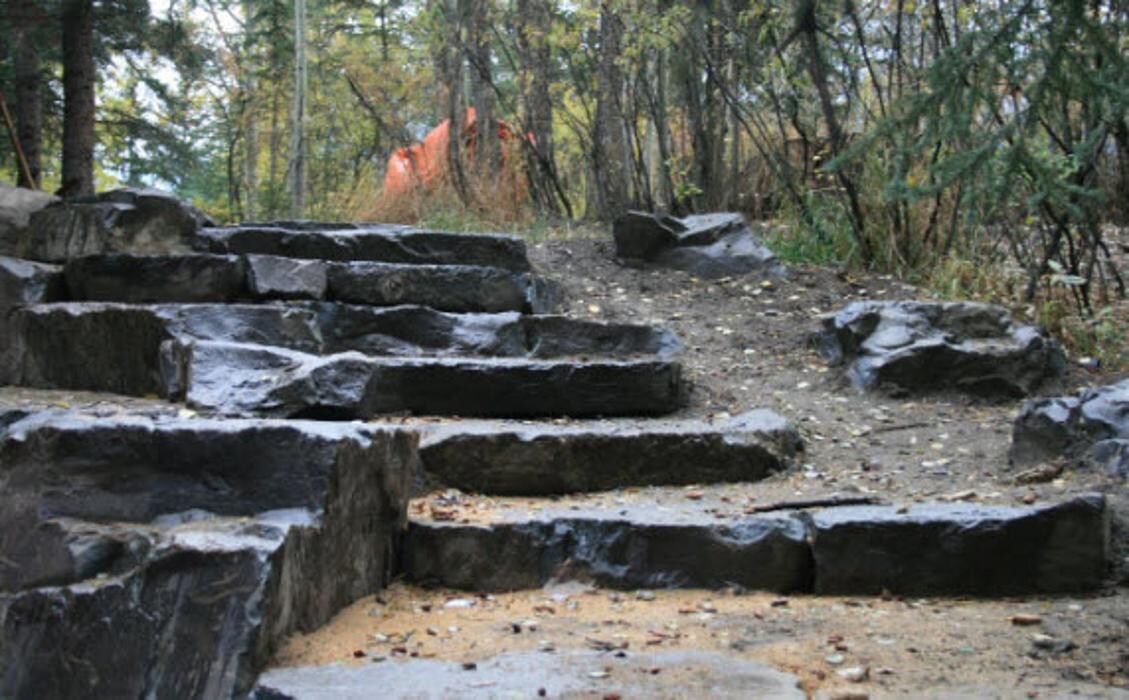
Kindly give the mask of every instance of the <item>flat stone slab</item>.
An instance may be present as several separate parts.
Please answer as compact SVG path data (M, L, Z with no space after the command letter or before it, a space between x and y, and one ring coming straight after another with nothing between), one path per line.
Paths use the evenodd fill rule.
M992 596L1079 591L1096 588L1104 577L1109 559L1109 513L1102 495L1087 495L1049 506L1025 507L984 506L972 504L915 504L906 508L857 506L822 510L812 515L816 594L878 594L884 590L907 595L945 595L964 594Z
M405 226L382 224L305 224L298 222L278 222L273 224L201 229L197 238L196 249L220 254L258 254L337 261L372 261L409 264L470 265L502 268L515 272L528 272L530 268L524 242L520 237L507 235L454 233L427 231Z
M964 302L866 301L853 303L823 321L822 329L812 337L823 357L833 364L846 366L846 374L853 385L861 389L908 393L951 390L993 397L1020 397L1032 393L1044 379L1061 374L1066 364L1060 347L1039 328L1016 324L1004 307Z
M548 654L537 652L512 652L484 659L468 672L460 663L423 659L414 659L353 667L345 666L274 668L262 675L252 697L256 700L370 700L376 687L384 697L438 698L557 697L661 697L754 698L769 700L804 700L798 677L778 671L764 664L724 654L704 652L641 653L633 651L622 658L598 652L576 652ZM654 668L664 669L660 675L650 672Z
M323 625L339 608L382 587L396 562L408 488L416 471L415 435L407 431L361 426L290 421L220 421L138 417L103 419L57 411L33 414L0 430L0 485L5 495L0 528L0 695L18 697L232 696L247 692L256 674L286 635Z
M782 276L785 270L772 253L750 230L743 216L738 213L709 213L681 218L638 211L629 211L614 222L613 229L617 257L636 264L646 263L682 270L704 278L716 278L757 273L773 276Z
M584 580L619 589L693 587L718 588L733 585L754 589L786 592L811 590L812 563L805 524L791 516L762 516L731 523L719 523L707 514L692 515L646 508L556 510L550 504L536 513L499 513L495 522L474 524L412 520L406 539L404 564L407 578L418 583L479 591L502 591L541 587L552 580Z
M422 306L377 307L327 303L310 305L317 313L327 353L354 351L376 356L453 356L458 355L543 358L593 356L623 358L648 355L665 359L677 357L683 345L670 330L651 326L586 321L547 315L528 316L514 312L492 313L449 313Z
M1014 422L1009 458L1013 464L1029 465L1061 458L1099 464L1116 476L1129 479L1129 378L1108 386L1088 388L1073 396L1039 398L1026 402Z
M111 254L80 257L67 263L65 271L69 299L76 301L98 301L132 303L224 303L240 300L301 299L338 301L379 306L415 304L453 312L493 312L512 311L540 313L552 311L557 302L547 283L507 269L472 265L435 265L368 262L330 262L258 255L244 256L205 254L177 255L141 255Z
M227 415L252 415L333 419L363 419L390 412L493 417L654 415L673 412L681 404L683 389L679 363L655 359L626 360L560 361L499 358L377 358L354 353L319 356L263 346L203 341L167 345L161 356L170 396L183 393L189 405Z
M1103 495L1080 496L1051 505L1008 507L955 503L928 503L905 506L840 506L718 518L711 504L688 499L680 492L666 500L650 488L641 494L619 498L564 501L491 497L487 502L450 493L412 501L405 555L405 574L415 583L483 591L503 591L542 586L548 582L575 579L615 588L716 588L738 585L751 589L837 595L878 594L999 596L1092 590L1100 586L1110 561L1110 514Z
M797 432L783 417L769 410L754 410L723 421L603 421L592 424L561 425L498 421L474 421L422 426L421 457L426 472L443 484L465 491L504 496L533 496L607 490L627 486L756 481L787 468L803 444Z

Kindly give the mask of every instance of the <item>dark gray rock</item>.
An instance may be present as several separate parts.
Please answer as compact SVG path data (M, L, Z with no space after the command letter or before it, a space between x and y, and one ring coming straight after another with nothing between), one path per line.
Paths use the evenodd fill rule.
M328 353L356 351L371 355L449 356L454 355L546 358L593 356L609 357L654 356L673 359L681 350L681 344L669 330L649 326L581 321L559 316L526 316L513 312L493 313L449 313L422 306L375 307L341 304L320 304L310 307L316 309Z
M31 215L44 208L59 201L59 198L46 192L13 187L0 183L0 255L22 257L27 251L21 249L29 243L28 229Z
M66 291L60 267L16 258L0 257L0 315L14 308L32 304L57 301L62 299Z
M486 312L521 311L527 308L530 282L526 276L498 268L461 265L409 265L372 262L335 263L328 271L328 295L332 300L382 306L408 304L428 306L440 310L462 312Z
M528 354L526 335L518 312L493 313L449 313L422 306L377 307L332 303L312 305L316 309L327 353L355 351L375 356L439 356L464 355L520 357Z
M354 419L392 412L499 417L626 415L651 415L671 412L679 406L682 395L680 367L676 362L657 360L549 361L514 359L376 358L354 353L319 356L261 346L196 341L174 344L166 354L184 381L188 404L224 414Z
M1105 468L1106 472L1112 476L1124 479L1129 479L1129 439L1106 439L1095 443L1089 451L1089 458Z
M724 421L656 421L604 422L594 425L561 425L506 422L462 422L422 426L421 457L426 472L444 484L466 491L502 496L519 495L532 496L606 490L634 485L653 486L680 484L755 481L787 468L802 443L796 430L777 413L757 409Z
M6 343L11 361L11 383L40 388L59 388L104 391L132 395L166 395L168 381L167 368L162 367L162 346L166 341L196 339L277 345L315 353L321 346L320 331L312 310L273 306L225 305L199 305L140 306L104 303L61 303L29 306L10 314L10 332Z
M632 210L617 218L613 223L613 236L615 241L617 257L633 260L649 260L662 251L678 244L678 234L686 229L676 217Z
M466 265L502 268L514 272L527 272L530 268L524 243L519 237L487 234L466 234L424 231L403 226L389 225L347 225L301 224L293 227L294 222L279 222L279 225L248 225L241 227L201 229L197 244L199 249L215 253L258 254L337 261L372 261L407 264Z
M733 524L721 524L705 513L695 520L676 518L661 512L620 515L613 509L597 512L550 510L487 525L411 522L405 545L405 573L414 582L480 591L501 591L540 587L551 580L588 580L611 588L723 587L730 585L783 592L811 590L812 556L806 541L807 530L801 521L785 516L748 518Z
M703 278L715 278L756 273L775 276L783 276L784 270L773 254L750 230L742 215L734 213L713 213L679 218L636 211L630 211L615 221L613 228L617 256L631 262L639 263L646 262L685 271Z
M814 532L815 588L816 594L877 594L884 590L904 595L943 595L964 594L991 596L1078 591L1096 588L1104 577L1109 560L1109 514L1102 495L1087 495L1049 506L1027 507L986 506L971 504L914 504L902 513L897 507L846 507L822 510L812 516Z
M62 262L72 258L114 252L141 254L165 254L190 251L199 227L212 224L205 215L162 191L150 189L123 189L53 204L32 214L27 239L20 247L20 256L51 262Z
M416 467L413 434L356 426L299 422L116 419L98 420L61 414L37 414L11 426L0 440L0 481L6 500L0 523L0 633L0 695L7 697L126 697L159 696L225 697L248 692L257 673L287 634L315 629L350 601L379 590L396 564L408 486Z
M161 343L171 337L166 324L153 310L119 305L63 303L31 306L16 312L13 317L12 349L19 367L17 384L40 388L59 388L101 391L140 396L161 393L158 351Z
M1049 461L1060 457L1072 460L1096 462L1115 474L1124 473L1126 466L1125 448L1117 443L1129 440L1129 378L1111 385L1086 389L1073 396L1040 398L1026 402L1015 420L1009 458L1013 464L1026 465Z
M823 357L833 364L847 364L847 375L855 387L905 393L952 390L992 397L1018 397L1032 393L1043 380L1062 373L1065 359L1058 345L1037 327L1016 325L1004 308L987 304L904 301L878 302L855 302L824 320L822 330L812 337Z
M524 331L527 355L538 358L600 356L622 357L652 355L662 358L674 358L682 352L682 345L676 336L667 329L651 326L580 321L562 316L540 315L521 317L520 323Z
M257 255L247 255L246 259L248 268L248 287L255 297L267 299L302 299L319 300L325 297L327 286L327 265L324 261Z
M146 255L108 254L81 257L66 263L65 272L70 298L76 301L100 301L134 303L180 302L184 303L229 302L248 297L245 262L237 256L203 255Z
M56 301L65 297L65 285L61 269L56 266L10 257L0 257L0 386L20 382L22 360L21 327L18 310L25 305Z
M256 700L281 700L288 698L307 700L369 700L377 687L383 697L428 699L461 698L537 697L542 690L551 689L552 697L582 697L588 695L624 697L707 697L713 699L803 700L806 696L795 676L779 672L764 664L723 654L697 651L645 653L634 651L621 657L593 651L564 651L552 654L535 651L506 653L479 661L471 674L458 662L417 659L351 667L341 665L271 669L261 677L252 697ZM611 668L610 677L598 680L599 693L594 693L593 669ZM677 669L677 673L654 673L655 669Z

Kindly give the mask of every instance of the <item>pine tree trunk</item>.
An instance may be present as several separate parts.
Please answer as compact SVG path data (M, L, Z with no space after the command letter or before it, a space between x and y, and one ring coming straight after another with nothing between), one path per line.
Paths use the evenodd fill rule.
M61 192L66 196L94 194L93 159L95 143L95 110L94 9L92 0L66 0L63 7L62 23L64 108L63 135L62 184Z
M472 0L469 24L468 59L472 97L476 115L475 137L476 141L475 162L481 183L493 182L500 167L500 148L494 107L495 99L492 78L490 39L488 32L487 2L483 0Z
M291 195L291 216L299 219L304 216L306 191L306 152L305 121L307 90L306 23L305 0L294 0L295 16L294 28L295 32L294 46L295 52L295 79L292 124L292 140L290 157Z
M602 0L599 26L599 55L597 71L597 99L591 167L594 183L590 190L590 204L596 209L588 213L601 220L613 220L627 209L629 173L625 161L624 124L620 104L623 87L623 75L617 61L621 53L623 26L611 0Z
M517 0L517 45L521 63L519 79L522 93L523 128L533 139L525 142L532 195L536 204L549 213L560 212L558 202L571 213L571 207L557 179L552 130L552 104L550 95L551 69L551 49L548 39L552 15L551 0Z
M8 0L7 6L13 25L13 46L15 114L17 137L31 176L30 181L21 167L18 176L18 186L37 190L41 185L42 123L42 111L43 99L41 91L42 80L38 44L40 39L38 10L34 5L23 5L24 0Z
M258 124L259 112L257 108L256 81L254 72L257 62L252 59L253 41L251 29L254 12L254 6L251 0L243 0L243 15L248 26L247 36L244 41L244 53L242 70L243 76L242 90L244 103L243 117L244 121L243 181L245 194L244 215L247 220L254 221L258 215L258 187L259 133Z

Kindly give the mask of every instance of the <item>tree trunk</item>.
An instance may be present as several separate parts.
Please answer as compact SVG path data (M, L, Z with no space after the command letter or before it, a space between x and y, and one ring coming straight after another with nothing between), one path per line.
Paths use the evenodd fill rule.
M475 137L476 141L475 159L480 183L493 182L500 167L500 146L496 124L494 87L492 80L491 53L488 31L488 3L484 0L472 0L469 20L467 49L472 97L476 115Z
M65 196L94 194L93 158L95 143L95 82L96 78L94 58L94 13L93 0L66 0L63 7L62 22L64 107L63 136L62 183L61 193Z
M471 200L461 157L461 144L466 114L463 97L463 57L461 49L463 19L465 15L465 0L442 0L447 33L441 42L437 58L440 73L445 82L445 109L448 122L447 166L450 182L461 202L467 206Z
M551 72L551 49L548 39L553 11L549 0L517 0L517 44L521 62L519 80L522 93L523 122L524 131L532 136L532 142L523 141L528 155L527 165L533 199L545 212L554 213L559 211L558 202L571 214L571 206L564 194L557 177L552 130L552 104L550 94Z
M41 90L42 81L38 43L40 39L38 28L40 18L31 15L34 5L17 8L24 0L8 0L8 10L13 22L13 50L15 101L15 118L17 126L17 138L30 172L30 181L21 167L18 178L18 186L37 190L41 185L42 121L42 110L43 100Z
M623 89L623 75L617 61L621 54L623 25L611 0L602 0L599 26L599 53L597 73L597 98L591 167L594 182L590 188L590 202L596 209L588 213L601 220L611 220L622 214L628 206L629 196L628 190L629 174L625 161L624 125L620 102Z
M256 92L257 84L255 76L256 61L252 57L253 50L252 19L254 15L254 6L251 0L243 0L243 13L248 29L244 44L243 64L241 68L243 75L243 84L241 88L243 102L244 138L243 166L244 200L243 214L248 221L255 221L258 215L258 191L259 131L258 126L259 112Z
M306 26L305 0L294 0L295 18L294 28L295 32L294 44L295 56L295 79L292 124L292 141L290 157L291 193L291 216L301 219L304 215L306 191L306 154L305 121L307 89Z

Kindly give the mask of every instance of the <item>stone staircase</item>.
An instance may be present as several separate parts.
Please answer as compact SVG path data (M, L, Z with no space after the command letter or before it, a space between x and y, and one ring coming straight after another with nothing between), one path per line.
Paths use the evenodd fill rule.
M713 422L671 419L685 395L677 338L661 328L581 321L555 315L557 289L532 273L520 238L451 234L400 227L283 223L201 229L194 252L155 255L95 254L57 265L0 259L0 384L150 397L149 407L33 410L0 406L0 697L181 696L335 697L331 682L309 682L309 671L280 669L256 690L256 678L286 635L317 629L350 601L378 590L392 578L481 592L510 590L581 578L610 588L731 587L814 594L1001 595L1087 590L1100 584L1108 563L1109 516L1102 496L1083 496L1034 507L994 507L955 503L896 505L789 504L750 509L685 492L688 484L758 481L789 468L804 445L785 418L764 409ZM419 671L387 663L363 668L363 683L408 688L389 678ZM639 489L629 502L600 494L621 488ZM776 678L764 692L796 696ZM471 493L490 497L492 508L475 509ZM448 492L421 498L425 482ZM694 662L715 670L725 664L712 657ZM559 499L577 493L593 495L582 503Z

